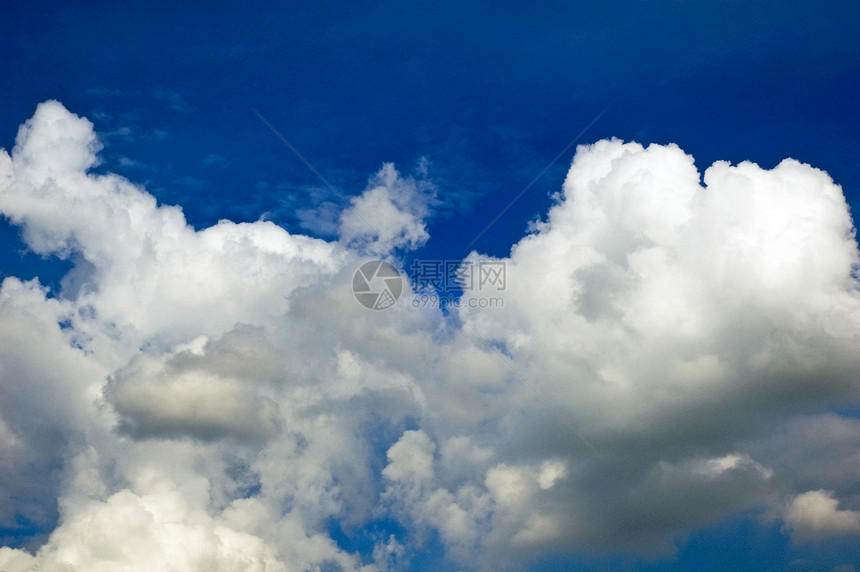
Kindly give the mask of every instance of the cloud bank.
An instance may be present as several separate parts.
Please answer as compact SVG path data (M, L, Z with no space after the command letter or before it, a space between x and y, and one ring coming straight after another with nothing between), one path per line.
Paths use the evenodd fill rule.
M30 250L74 261L58 293L37 282L6 278L0 288L0 526L11 528L23 518L51 532L27 549L0 548L2 570L304 570L329 566L349 570L397 570L417 561L435 537L457 567L499 569L558 552L670 555L689 532L745 510L779 521L797 543L859 533L860 420L842 413L858 403L860 300L853 222L840 188L826 173L788 158L769 171L750 163L716 163L701 175L679 147L604 141L578 148L562 192L546 218L505 257L504 307L461 306L456 319L402 302L384 311L367 311L351 297L352 276L367 254L386 257L426 242L430 186L401 176L386 164L342 216L337 243L291 234L269 222L238 224L227 221L195 232L178 207L161 205L142 188L119 176L90 174L100 146L91 123L49 100L20 129L12 153L0 152L0 213L18 226ZM337 540L342 535L363 540L364 549ZM491 261L473 252L466 262Z

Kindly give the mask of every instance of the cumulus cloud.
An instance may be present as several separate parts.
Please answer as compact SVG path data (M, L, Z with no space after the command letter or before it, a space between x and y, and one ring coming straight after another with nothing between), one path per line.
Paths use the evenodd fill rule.
M392 163L386 163L375 176L371 178L364 192L351 200L351 204L340 216L339 236L345 244L374 256L384 256L396 249L415 249L429 239L425 221L429 213L428 207L435 194L433 186L426 179L401 176Z
M860 511L838 509L839 501L833 497L832 492L821 490L807 492L797 496L792 500L788 508L786 518L786 524L790 527L793 538L802 541L824 537L848 534L860 534Z
M57 291L9 277L0 289L0 485L9 502L0 505L0 526L10 527L22 515L47 531L24 549L0 548L3 570L300 570L338 566L346 570L403 570L437 537L455 567L501 569L547 553L629 551L667 556L689 532L746 509L777 515L798 542L860 532L856 508L860 424L832 408L858 402L860 311L855 230L841 190L825 173L788 158L770 171L749 163L712 165L702 176L679 147L603 141L579 148L556 205L503 259L471 253L467 264L505 264L504 306L460 305L458 319L401 302L384 311L368 311L353 299L349 284L364 255L384 256L423 244L433 187L426 179L405 177L387 163L341 216L338 243L288 233L270 222L236 224L226 220L198 232L187 224L179 207L159 205L146 190L119 176L92 174L100 147L91 123L48 101L21 127L12 153L0 152L0 212L22 228L24 241L38 254L68 258L75 264ZM340 534L363 540L359 550L337 540ZM477 287L466 298L490 295Z

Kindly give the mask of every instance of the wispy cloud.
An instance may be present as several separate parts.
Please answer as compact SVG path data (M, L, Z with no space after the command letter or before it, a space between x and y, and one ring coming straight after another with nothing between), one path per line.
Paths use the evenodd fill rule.
M187 113L191 111L192 107L187 100L186 96L174 90L167 88L155 90L154 95L155 98L164 102L173 110L181 113Z
M86 95L94 97L117 97L125 95L125 92L119 89L114 89L103 87L94 87L86 89L83 93Z
M205 167L222 166L229 164L228 163L227 159L215 153L207 155L202 161L202 165Z

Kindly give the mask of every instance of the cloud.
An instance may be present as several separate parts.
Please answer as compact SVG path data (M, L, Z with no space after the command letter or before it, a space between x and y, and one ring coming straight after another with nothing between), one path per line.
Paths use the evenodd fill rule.
M817 490L801 494L792 499L787 511L786 524L790 527L793 539L804 541L825 537L860 533L860 511L848 510L842 510L838 509L839 501L833 497L833 492Z
M96 97L114 97L126 95L123 91L119 89L112 89L100 86L101 87L94 87L84 90L84 95Z
M52 293L37 282L6 278L0 289L0 486L9 502L0 507L0 526L12 527L21 514L47 532L24 549L0 548L0 567L13 570L112 569L300 570L336 566L346 570L407 569L437 537L454 567L504 569L543 555L571 552L670 555L690 532L748 509L775 515L798 542L855 533L860 421L832 411L858 402L860 303L854 228L842 191L824 172L790 159L767 171L751 163L716 163L701 175L679 147L603 141L579 147L558 200L543 221L502 259L470 253L472 269L505 267L505 283L479 280L465 297L501 296L503 306L461 305L456 316L411 304L408 283L401 301L385 311L368 311L354 300L349 286L365 255L386 256L424 243L434 188L426 179L403 176L387 163L341 216L337 243L290 233L270 222L220 223L196 232L176 206L160 206L146 190L117 175L91 173L100 146L89 122L48 101L22 126L11 154L0 152L0 212L23 229L23 238L33 252L70 259L75 266Z
M840 190L825 173L789 159L768 172L749 162L734 167L720 162L705 171L703 187L691 158L675 146L643 146L613 140L579 148L559 201L534 234L520 241L505 260L507 276L504 308L489 310L460 307L466 329L506 348L520 375L534 383L615 469L631 475L614 486L607 482L580 482L583 498L569 500L587 523L582 533L596 542L629 540L635 548L654 547L692 525L747 506L765 505L776 484L767 485L778 449L756 449L756 456L744 457L745 449L801 410L816 412L841 401L856 402L858 361L852 348L858 341L857 249L852 222ZM738 466L715 477L692 459L706 451L717 454L705 467ZM475 253L469 259L476 266L489 260ZM721 509L705 497L725 496ZM655 494L664 500L657 506L650 503ZM722 488L742 485L743 493ZM487 295L473 289L472 297Z
M265 439L277 433L279 417L277 404L263 393L266 379L275 375L279 366L276 348L269 346L263 336L246 328L238 328L213 343L203 337L168 354L155 357L145 354L137 357L113 376L105 387L105 396L121 417L120 428L138 437L172 437L189 436L204 440L232 437L243 439Z
M248 216L254 216L262 210L261 219L286 222L293 224L315 236L329 238L338 236L341 214L348 205L349 198L333 187L322 185L294 185L287 183L281 183L274 185L264 182L257 184L258 195L255 202L258 208Z
M190 112L192 108L187 101L185 96L174 90L167 88L169 89L159 89L154 92L154 95L156 99L166 102L169 107L175 111L182 113Z
M93 124L85 119L70 115L58 102L47 102L39 106L37 113L19 129L13 154L17 164L25 169L38 170L42 178L34 180L33 183L43 182L48 176L82 172L96 165L98 161L96 155L102 148L93 130Z
M56 499L60 491L62 476L59 468L63 462L63 452L69 443L81 438L88 426L89 402L99 394L98 380L108 372L102 365L87 359L74 348L74 336L58 324L67 321L71 307L65 303L45 298L45 291L34 282L23 283L15 278L6 278L0 287L0 401L0 486L5 501L0 506L0 524L12 529L19 515L38 527L50 529L57 517Z
M204 167L223 166L228 165L228 160L218 154L210 153L204 158L201 162Z
M352 248L358 249L372 256L384 256L399 248L414 249L430 239L424 221L429 214L428 205L436 193L433 187L426 179L402 178L392 163L386 163L375 176L371 178L365 191L359 196L351 199L351 206L341 213L339 232L341 241Z
M142 163L126 157L120 157L118 161L119 166L124 167L139 167L143 166Z

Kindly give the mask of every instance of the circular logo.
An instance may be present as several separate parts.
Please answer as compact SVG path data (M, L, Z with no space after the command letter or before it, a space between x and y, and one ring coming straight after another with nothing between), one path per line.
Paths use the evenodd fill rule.
M392 264L383 260L371 260L361 265L354 274L352 288L356 300L365 307L372 310L380 310L389 308L396 302L402 293L403 283L401 274Z

